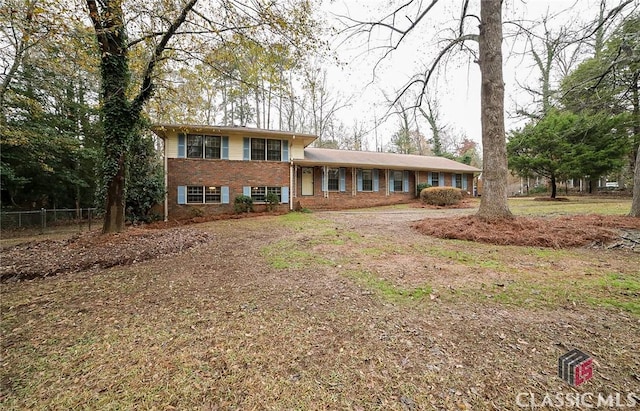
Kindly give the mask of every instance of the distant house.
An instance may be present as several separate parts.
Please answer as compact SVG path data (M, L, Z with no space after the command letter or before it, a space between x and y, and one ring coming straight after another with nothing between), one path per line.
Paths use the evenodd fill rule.
M444 158L438 157L315 148L307 148L317 138L313 135L251 128L160 124L151 128L164 141L164 160L166 195L164 203L164 219L233 212L233 203L236 196L242 195L251 196L258 210L265 203L267 194L272 193L280 197L280 209L292 209L297 206L313 209L338 209L404 203L415 198L417 184L428 183L434 186L454 186L472 192L474 173L480 173L479 169Z

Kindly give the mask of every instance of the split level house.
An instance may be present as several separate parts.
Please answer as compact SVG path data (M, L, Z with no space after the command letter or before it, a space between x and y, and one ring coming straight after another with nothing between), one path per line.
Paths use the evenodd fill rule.
M242 127L231 127L159 124L151 128L164 141L164 164L166 193L164 203L164 220L233 212L234 199L241 195L252 197L256 211L265 206L268 193L274 193L280 200L279 209L290 210L301 207L311 209L336 209L375 206L409 202L415 198L417 184L428 183L434 186L451 186L472 192L474 175L479 173L480 169L440 157L317 148L309 147L317 137L307 134Z

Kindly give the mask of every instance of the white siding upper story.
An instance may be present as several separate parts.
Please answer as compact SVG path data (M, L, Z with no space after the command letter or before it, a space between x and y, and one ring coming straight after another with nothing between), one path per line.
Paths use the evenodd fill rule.
M164 139L164 143L165 149L164 151L167 158L177 158L178 156L178 141L177 134L176 134L168 136Z
M292 133L280 133L266 130L261 134L260 130L250 129L246 129L249 131L243 133L242 127L237 130L234 128L217 128L209 127L204 129L200 128L176 127L156 126L153 130L164 140L165 150L164 152L167 158L179 158L179 136L189 134L208 135L226 137L228 142L228 160L245 160L244 154L245 138L260 138L281 140L286 147L283 151L287 150L289 159L295 160L304 158L304 148L316 138L308 135L296 135Z

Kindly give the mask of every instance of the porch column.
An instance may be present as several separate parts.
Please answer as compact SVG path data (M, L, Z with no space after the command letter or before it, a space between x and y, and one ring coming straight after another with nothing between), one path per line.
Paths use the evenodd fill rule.
M385 184L386 188L385 190L386 196L388 196L390 195L389 182L390 169L385 169Z
M356 196L357 194L357 169L354 167L352 167L352 185L351 183L352 189L352 196Z

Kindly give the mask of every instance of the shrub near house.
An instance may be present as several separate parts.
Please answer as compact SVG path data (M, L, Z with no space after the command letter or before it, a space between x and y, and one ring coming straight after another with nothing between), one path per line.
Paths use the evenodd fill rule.
M421 190L420 197L423 202L431 205L442 206L455 205L459 204L463 197L462 190L452 187L431 187Z

